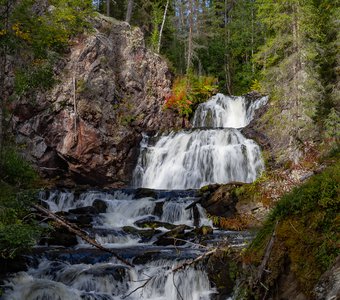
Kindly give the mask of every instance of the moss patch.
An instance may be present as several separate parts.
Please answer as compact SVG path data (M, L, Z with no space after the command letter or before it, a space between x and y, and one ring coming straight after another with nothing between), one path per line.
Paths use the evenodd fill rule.
M334 164L321 173L312 177L309 181L282 197L271 213L264 226L260 231L244 256L245 261L256 265L260 263L271 235L277 222L275 243L267 267L270 271L265 280L266 287L272 287L278 279L286 261L288 261L290 270L295 275L301 289L306 295L310 295L313 288L321 276L331 265L340 253L340 200L339 193L340 171L340 164L338 158Z

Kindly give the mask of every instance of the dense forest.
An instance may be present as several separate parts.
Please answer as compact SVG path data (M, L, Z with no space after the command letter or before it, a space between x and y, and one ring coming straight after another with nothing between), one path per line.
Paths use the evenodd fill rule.
M278 287L280 268L290 267L306 299L319 299L311 292L319 279L333 264L339 254L339 181L340 103L339 0L37 0L0 0L0 262L5 265L0 280L6 279L6 272L20 271L14 260L27 254L38 241L58 230L59 220L44 216L37 209L37 192L43 189L77 187L77 185L121 188L127 186L137 159L143 132L152 133L192 128L196 108L217 93L251 97L269 96L269 102L246 131L261 146L266 170L256 181L242 186L232 185L232 193L227 185L200 188L200 195L208 192L215 197L232 197L233 201L259 203L265 212L256 226L240 214L229 219L224 216L209 215L214 225L227 231L262 227L253 242L242 254L231 251L213 259L218 261L232 257L239 269L228 263L228 278L241 283L240 299L275 297L266 287ZM262 268L264 263L272 270L261 283L252 281L252 265ZM306 252L311 253L306 263L302 262ZM267 251L273 251L272 258L267 257ZM104 181L112 177L111 186ZM295 174L304 180L294 179Z

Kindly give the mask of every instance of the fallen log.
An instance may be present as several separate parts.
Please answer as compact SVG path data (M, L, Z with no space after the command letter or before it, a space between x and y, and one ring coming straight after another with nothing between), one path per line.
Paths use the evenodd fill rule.
M103 246L93 239L89 237L87 233L74 224L72 224L65 220L61 217L55 214L49 210L40 205L34 203L33 207L38 211L42 213L54 221L61 226L65 228L72 233L73 233L91 245L103 251L107 252L111 254L118 260L127 265L131 267L135 266L123 258L121 257L112 250Z
M270 240L267 245L266 249L265 254L260 265L258 269L257 275L255 283L257 283L261 281L263 274L263 273L268 262L274 245L276 234L276 227L277 229L278 221L276 224Z

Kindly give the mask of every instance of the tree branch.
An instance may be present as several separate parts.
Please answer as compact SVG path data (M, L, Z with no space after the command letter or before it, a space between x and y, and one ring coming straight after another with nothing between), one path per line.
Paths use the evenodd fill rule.
M88 234L77 226L68 222L61 217L57 215L45 208L37 204L34 204L33 207L40 212L44 214L72 233L73 233L78 236L85 241L96 248L109 253L111 254L117 259L126 265L131 266L129 267L133 267L135 266L123 258L121 257L112 250L103 246L93 239L88 236Z

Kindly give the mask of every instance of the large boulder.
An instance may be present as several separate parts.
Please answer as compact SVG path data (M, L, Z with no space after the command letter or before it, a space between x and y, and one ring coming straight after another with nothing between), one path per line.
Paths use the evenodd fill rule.
M161 57L146 48L143 35L140 29L104 16L99 16L93 21L94 29L91 33L79 37L73 41L68 56L55 65L55 73L57 77L57 84L48 92L38 91L33 95L26 95L14 108L13 126L17 134L17 142L26 145L26 154L38 167L42 174L49 176L57 176L61 179L69 178L75 183L118 187L126 185L129 181L138 156L139 144L142 138L141 132L164 130L181 122L172 112L163 110L164 99L170 92L172 76L166 63Z

